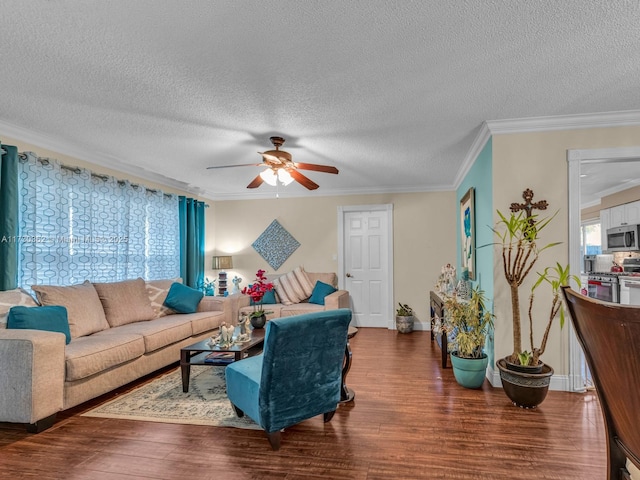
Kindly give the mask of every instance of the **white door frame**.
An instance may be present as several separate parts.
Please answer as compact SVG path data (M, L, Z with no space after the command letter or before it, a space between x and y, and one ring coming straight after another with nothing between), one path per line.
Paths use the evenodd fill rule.
M395 327L393 286L394 282L393 231L393 204L382 204L378 205L368 205L338 206L338 284L340 289L344 289L345 283L344 250L344 228L345 214L349 212L368 212L379 211L386 212L387 220L387 232L388 246L386 271L388 272L387 293L389 297L387 316L388 318L388 329L394 329Z
M640 158L640 147L613 147L615 148L592 149L567 149L568 175L569 223L569 261L571 268L571 274L580 276L580 167L582 162L609 162ZM584 356L571 322L569 322L569 384L566 390L578 392L583 391L585 380L582 374L582 365L584 361Z

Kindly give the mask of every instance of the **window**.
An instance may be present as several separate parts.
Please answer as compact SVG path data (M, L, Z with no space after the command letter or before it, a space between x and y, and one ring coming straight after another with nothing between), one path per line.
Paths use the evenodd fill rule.
M602 253L601 242L601 225L599 220L594 220L592 221L583 223L581 226L581 255L594 255Z
M21 161L19 175L20 200L18 254L19 285L28 288L34 284L70 285L89 280L93 282L107 282L141 277L147 280L179 277L179 224L177 196L165 194L107 176L96 175L84 169L66 167L53 159L43 162L31 153L26 153L26 160Z

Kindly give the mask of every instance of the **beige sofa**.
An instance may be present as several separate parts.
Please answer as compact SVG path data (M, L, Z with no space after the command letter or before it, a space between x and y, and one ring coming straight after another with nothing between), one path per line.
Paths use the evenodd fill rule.
M276 276L267 276L268 280L274 283L277 304L263 304L262 308L267 312L267 320L288 316L320 311L344 308L351 308L349 292L345 290L338 290L337 276L334 272L324 273L307 272L299 267L288 273ZM324 305L308 302L317 281L333 286L336 291L324 297ZM248 315L254 311L254 306L250 305L251 298L247 295L241 295L236 300L239 315Z
M67 308L71 338L67 345L65 334L50 331L3 328L2 322L11 305L37 306L34 300L26 291L19 289L0 293L0 411L0 422L26 423L29 431L38 432L54 424L56 412L70 408L117 388L179 360L180 348L209 337L223 322L234 323L230 302L224 297L205 297L200 300L195 313L178 313L162 305L174 280L145 281L138 279L129 281L100 284L86 283L69 287L32 287L41 303L48 305L62 305Z

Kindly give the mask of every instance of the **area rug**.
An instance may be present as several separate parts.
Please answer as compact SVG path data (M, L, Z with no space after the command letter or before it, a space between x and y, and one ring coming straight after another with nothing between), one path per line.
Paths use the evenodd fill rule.
M237 417L226 394L226 386L224 374L225 366L191 366L189 393L183 394L180 367L152 381L82 414L83 416L112 418L169 423L191 424L250 429L261 429L258 425L246 416L242 418Z

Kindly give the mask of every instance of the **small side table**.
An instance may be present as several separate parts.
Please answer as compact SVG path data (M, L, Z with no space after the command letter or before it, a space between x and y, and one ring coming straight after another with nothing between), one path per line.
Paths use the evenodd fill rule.
M349 340L355 336L358 332L358 328L349 326L348 331L347 341L345 349L345 358L344 365L342 371L342 375L341 396L340 403L344 403L349 402L354 400L355 396L355 392L347 387L346 382L346 378L351 366L352 358L352 352L350 348Z

